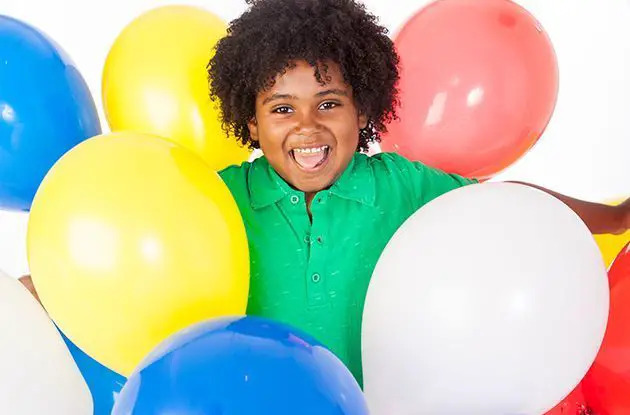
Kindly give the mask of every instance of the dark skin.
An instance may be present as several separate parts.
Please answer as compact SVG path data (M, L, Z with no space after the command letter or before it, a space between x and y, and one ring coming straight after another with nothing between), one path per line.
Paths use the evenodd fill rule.
M250 135L257 141L272 166L284 180L294 188L305 193L308 213L310 217L310 203L317 192L329 188L345 170L357 149L359 130L366 126L367 118L359 110L354 101L351 88L344 80L337 65L329 62L328 75L330 80L322 85L315 79L313 68L306 62L300 61L285 73L276 77L276 83L270 88L259 93L256 100L256 118L249 123ZM620 234L630 229L630 199L617 206L611 206L578 200L529 183L521 183L544 191L563 201L583 220L593 234L607 233ZM291 152L301 148L317 148L328 147L325 163L313 169L300 168ZM19 280L38 298L30 276L25 276Z
M358 146L359 130L367 126L367 117L361 114L354 101L351 87L344 81L338 65L328 62L329 83L321 84L314 78L314 68L304 61L299 61L283 75L277 77L274 86L259 93L256 99L255 117L248 125L252 139L258 141L262 150L277 173L288 183L296 189L304 192L310 216L310 203L317 192L329 188L343 172L350 162ZM293 151L306 148L320 148L324 146L328 147L324 164L315 169L304 169L296 161Z

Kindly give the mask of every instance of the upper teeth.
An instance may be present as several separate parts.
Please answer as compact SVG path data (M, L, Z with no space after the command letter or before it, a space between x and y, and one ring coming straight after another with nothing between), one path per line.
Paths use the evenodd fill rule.
M314 153L323 151L329 148L328 147L327 145L323 146L314 148L295 148L294 151L300 153Z

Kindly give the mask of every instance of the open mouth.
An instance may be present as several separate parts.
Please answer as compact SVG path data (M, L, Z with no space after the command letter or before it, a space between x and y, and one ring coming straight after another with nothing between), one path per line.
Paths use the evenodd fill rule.
M322 146L306 148L295 148L289 152L292 158L300 169L309 172L313 172L323 167L329 159L330 152L330 148L327 144Z

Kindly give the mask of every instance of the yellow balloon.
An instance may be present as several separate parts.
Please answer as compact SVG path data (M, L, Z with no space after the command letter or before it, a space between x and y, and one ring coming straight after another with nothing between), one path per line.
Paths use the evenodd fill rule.
M123 30L114 43L107 57L102 78L102 94L106 117L113 131L129 130L163 136L196 152L212 167L217 170L232 164L239 164L249 157L250 151L237 143L236 139L227 137L221 127L219 116L220 112L210 100L206 68L217 41L226 34L226 24L213 14L200 8L189 6L165 6L150 11L138 17Z
M602 253L606 266L609 267L625 245L630 241L630 231L628 231L619 235L604 234L598 235L593 235ZM616 205L624 201L626 199L622 199L607 203L611 205Z
M189 150L157 137L133 133L113 133L92 138L78 145L61 158L47 174L35 196L30 213L27 236L28 258L33 281L43 304L51 316L69 338L95 359L118 373L128 375L147 353L171 334L196 322L222 315L241 315L245 313L249 283L248 248L244 226L234 199L216 172Z

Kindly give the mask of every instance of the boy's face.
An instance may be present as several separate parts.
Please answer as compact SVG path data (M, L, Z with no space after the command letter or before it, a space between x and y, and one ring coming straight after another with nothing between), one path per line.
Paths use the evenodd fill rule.
M294 66L275 78L275 84L270 88L259 93L256 99L255 119L248 124L252 139L258 141L262 150L271 165L284 180L295 188L307 193L313 193L329 187L343 172L351 160L358 146L359 130L366 127L367 118L359 113L354 101L351 88L344 80L338 65L327 61L328 69L326 74L322 73L323 80L328 77L329 81L323 85L314 78L314 68L304 61L296 61Z

